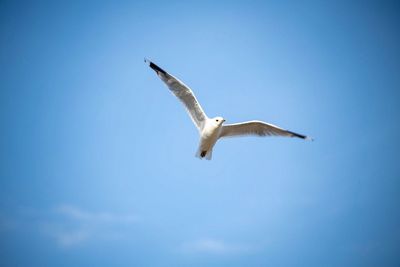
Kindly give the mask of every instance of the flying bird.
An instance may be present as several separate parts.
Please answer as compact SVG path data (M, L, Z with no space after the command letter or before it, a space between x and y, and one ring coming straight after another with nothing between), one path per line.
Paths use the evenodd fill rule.
M224 124L225 120L223 117L219 117L209 118L205 113L191 89L181 81L152 62L147 59L143 60L153 69L162 81L166 84L169 89L182 103L186 109L199 132L200 136L200 141L198 149L195 156L204 159L211 160L213 148L216 143L220 138L252 135L257 136L274 136L297 137L302 139L311 140L312 139L304 135L293 132L265 122L256 120L232 124Z

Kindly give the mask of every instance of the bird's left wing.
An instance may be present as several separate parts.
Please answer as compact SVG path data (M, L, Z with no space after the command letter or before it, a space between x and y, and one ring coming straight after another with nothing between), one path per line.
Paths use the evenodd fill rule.
M231 137L251 135L262 136L277 136L296 137L304 139L308 139L313 140L306 136L286 130L274 125L260 121L249 121L240 123L223 125L219 138L226 137Z
M145 58L145 62L149 64L149 65L157 74L160 78L168 87L173 94L183 103L193 122L200 131L203 127L207 117L205 113L196 98L191 89L182 82L162 69L158 66Z

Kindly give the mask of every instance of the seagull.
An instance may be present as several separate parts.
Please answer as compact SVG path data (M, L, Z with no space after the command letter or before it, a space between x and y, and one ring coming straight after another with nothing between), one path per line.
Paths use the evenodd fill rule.
M216 143L220 138L244 136L252 135L255 136L274 136L295 137L307 140L313 140L310 137L287 130L281 128L272 124L261 121L255 120L232 124L224 124L225 120L223 117L217 116L219 117L210 118L206 115L191 89L181 81L161 68L151 61L145 58L144 60L156 73L159 77L167 86L172 93L181 101L199 132L200 136L200 140L198 149L196 153L197 158L211 160L213 148Z

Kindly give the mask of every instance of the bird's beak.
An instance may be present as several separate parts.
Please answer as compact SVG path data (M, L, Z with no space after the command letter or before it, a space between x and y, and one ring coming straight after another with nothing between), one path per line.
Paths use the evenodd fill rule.
M222 122L225 122L226 120L224 118Z

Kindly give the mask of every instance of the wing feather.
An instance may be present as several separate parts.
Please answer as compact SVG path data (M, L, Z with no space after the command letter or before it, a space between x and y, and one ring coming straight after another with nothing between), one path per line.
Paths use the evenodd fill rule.
M191 89L178 79L168 73L152 62L145 59L145 62L149 63L149 65L157 74L163 82L167 85L170 90L183 104L190 116L192 120L196 127L200 130L203 128L205 121L207 117L205 113L200 105Z
M232 137L253 135L258 136L279 136L292 137L296 137L304 139L311 139L306 136L287 130L281 128L272 124L267 123L260 121L249 121L240 123L223 125L219 138L228 137Z

